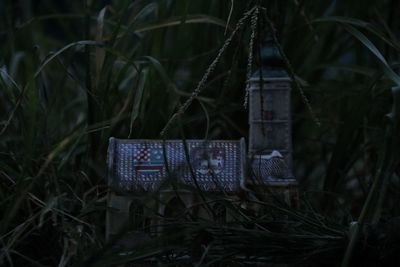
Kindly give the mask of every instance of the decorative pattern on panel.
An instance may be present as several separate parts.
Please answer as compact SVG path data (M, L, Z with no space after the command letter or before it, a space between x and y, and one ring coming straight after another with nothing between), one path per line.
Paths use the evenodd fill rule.
M154 191L158 189L165 179L171 175L177 178L182 182L189 185L195 185L195 180L201 189L207 191L235 191L239 187L241 182L244 178L245 148L244 140L230 141L226 141L214 140L210 141L198 140L190 140L186 141L187 148L189 157L186 157L184 143L180 140L168 140L164 142L160 140L127 140L110 138L108 160L110 185L123 190L132 191ZM170 173L167 173L167 168Z
M288 185L292 183L296 184L297 182L292 173L283 155L279 151L275 150L269 154L261 155L256 155L252 160L252 173L254 178L265 183L270 185L279 184L286 184Z

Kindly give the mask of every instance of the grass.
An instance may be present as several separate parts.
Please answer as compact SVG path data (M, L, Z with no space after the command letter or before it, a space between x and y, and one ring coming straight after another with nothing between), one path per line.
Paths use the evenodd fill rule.
M364 1L361 9L358 1L315 3L304 1L160 1L87 1L70 3L62 1L5 1L0 2L0 29L0 266L109 266L128 261L139 262L146 258L156 258L165 265L206 265L239 266L255 261L314 266L388 266L398 259L399 177L399 72L398 5L395 1ZM201 218L187 220L179 226L187 235L184 244L165 247L165 241L176 236L165 236L149 241L132 254L121 257L104 239L107 170L105 161L108 137L113 136L123 138L158 138L172 116L187 100L191 104L180 110L180 119L169 125L164 138L187 138L236 139L247 135L247 115L243 105L245 94L249 45L251 37L251 18L245 22L201 85L198 94L191 95L244 13L259 3L267 10L268 18L260 14L254 49L253 70L258 64L257 53L261 40L271 29L270 21L276 30L275 40L280 46L303 91L293 90L294 172L300 183L301 205L297 210L266 199L246 200L269 209L268 217L245 213L239 204L223 200L225 207L238 215L231 225L216 225ZM173 258L179 254L191 254L193 258ZM198 245L191 249L187 244Z

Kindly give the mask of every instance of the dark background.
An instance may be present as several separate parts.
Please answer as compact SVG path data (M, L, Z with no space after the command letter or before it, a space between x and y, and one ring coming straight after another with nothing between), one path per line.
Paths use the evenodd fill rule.
M0 204L1 216L0 233L3 249L0 255L0 264L19 266L54 266L63 261L68 265L84 261L92 252L106 248L104 240L104 216L107 187L105 157L109 137L130 138L160 138L160 133L172 115L196 87L206 70L245 11L258 4L266 9L275 26L280 44L303 87L307 100L294 87L292 93L294 172L299 182L303 208L346 228L359 217L374 180L378 180L372 202L367 207L367 220L373 229L398 233L399 200L399 134L398 117L399 103L392 88L399 85L398 66L400 43L400 1L183 1L51 1L5 0L0 2ZM248 135L247 111L243 107L251 21L246 21L242 31L235 37L206 83L203 91L179 120L172 125L166 137L171 139L188 138L237 139ZM256 42L258 48L271 30L264 20L258 27ZM372 249L371 258L385 258L394 247ZM312 117L305 103L309 101L320 123L320 127ZM256 48L253 70L259 67L258 51ZM99 13L107 6L103 19Z

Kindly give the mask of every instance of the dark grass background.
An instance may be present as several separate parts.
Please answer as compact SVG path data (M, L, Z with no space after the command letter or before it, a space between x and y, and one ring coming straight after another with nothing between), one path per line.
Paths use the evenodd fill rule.
M352 259L351 265L368 266L395 266L398 260L400 230L399 217L399 88L399 65L400 3L396 1L304 1L298 0L276 1L149 1L55 1L3 0L0 6L0 266L111 266L118 262L139 261L143 258L157 258L160 264L188 266L237 266L248 265L252 257L267 262L309 266L337 266L345 259ZM191 255L186 242L169 248L165 245L168 235L148 242L127 256L122 256L104 241L106 191L106 151L109 137L129 138L160 138L160 133L172 115L190 95L244 12L257 5L263 7L274 24L279 42L302 85L304 92L321 124L317 125L298 90L293 89L292 98L294 158L294 172L299 181L301 200L299 210L261 200L271 211L269 216L239 214L234 225L216 227L213 223L200 220L178 224L190 237L187 242L201 245L211 235L212 244L203 257L176 258L176 254ZM178 122L173 123L165 138L206 138L236 139L248 135L247 111L243 107L250 34L250 21L246 21L242 31L237 34L206 83L203 91L194 101ZM271 30L265 22L258 26L256 48ZM226 208L236 210L235 204L225 200ZM233 256L241 253L247 257L244 261ZM350 239L355 240L354 247L348 245ZM254 69L260 64L256 57Z

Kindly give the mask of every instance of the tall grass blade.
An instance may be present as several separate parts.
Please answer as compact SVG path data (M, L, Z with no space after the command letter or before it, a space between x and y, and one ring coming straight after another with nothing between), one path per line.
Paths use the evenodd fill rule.
M131 138L132 133L134 124L139 115L140 109L142 102L143 93L145 88L146 81L148 76L148 69L146 68L141 71L139 78L139 82L134 99L134 101L132 107L130 122L130 130L127 138Z
M69 49L75 46L83 45L84 46L100 46L104 44L100 43L96 42L98 41L83 40L85 41L79 41L71 43L65 46L59 50L54 53L53 53L41 64L36 72L35 71L34 77L36 78L50 62L63 53Z

